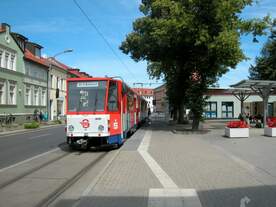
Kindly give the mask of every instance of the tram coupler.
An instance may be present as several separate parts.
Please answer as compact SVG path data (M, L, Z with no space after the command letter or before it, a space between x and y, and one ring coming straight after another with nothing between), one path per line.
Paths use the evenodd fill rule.
M88 144L88 141L84 139L80 139L76 141L77 145L78 143L82 149L86 149Z

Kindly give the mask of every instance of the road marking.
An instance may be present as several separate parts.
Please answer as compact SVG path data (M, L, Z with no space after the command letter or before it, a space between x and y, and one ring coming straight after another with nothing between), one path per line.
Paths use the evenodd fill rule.
M0 169L0 173L1 173L7 170L18 166L26 163L35 159L49 154L57 151L61 149L58 148L56 148L54 149L41 154L35 156L22 161L17 163L4 168Z
M178 188L176 184L174 182L164 170L159 165L152 157L148 152L147 150L148 150L151 138L152 132L153 131L146 131L146 132L142 141L139 147L138 146L138 151L143 158L154 174L158 179L164 188Z
M48 134L44 134L32 137L31 137L27 139L32 140L38 138L47 136L51 135L49 132Z
M138 147L138 151L154 174L162 185L164 189L149 189L148 202L148 207L168 207L166 206L175 207L202 207L202 206L197 193L195 189L180 189L176 184L154 159L148 152L149 147L151 139L152 131L146 131L142 141Z
M149 192L148 207L197 207L201 207L201 204L196 191L195 189L150 189Z

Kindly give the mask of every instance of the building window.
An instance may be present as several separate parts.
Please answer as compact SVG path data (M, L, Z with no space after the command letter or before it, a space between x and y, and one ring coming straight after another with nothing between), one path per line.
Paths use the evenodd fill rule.
M44 106L46 105L46 90L44 89L42 89L41 98L41 105Z
M5 51L5 49L0 48L0 67L8 69L15 70L16 66L16 54L11 52Z
M61 79L60 82L60 89L63 90L63 79Z
M39 92L38 88L34 88L34 105L37 106L39 105Z
M56 81L56 89L59 89L59 78L57 76Z
M217 102L207 102L207 104L205 108L205 117L208 118L217 118Z
M9 64L9 60L10 54L11 53L5 52L4 63L3 67L7 69L8 69Z
M9 81L9 91L8 104L12 105L16 105L16 84L15 82Z
M233 118L234 116L233 102L222 102L222 118Z
M11 54L10 68L11 70L15 70L15 55L13 54Z
M31 105L31 90L30 86L25 86L25 105Z
M50 76L50 82L51 80L50 84L51 88L53 88L53 84L54 78L52 74Z
M41 57L41 50L39 48L35 48L35 56L40 57Z
M6 89L5 85L6 85L4 80L0 80L0 104L5 104L6 102L6 95L5 91Z

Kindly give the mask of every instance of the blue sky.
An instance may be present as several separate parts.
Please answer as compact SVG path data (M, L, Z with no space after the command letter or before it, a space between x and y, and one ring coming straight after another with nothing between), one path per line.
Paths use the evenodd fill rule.
M1 10L0 17L0 22L5 22L11 25L12 31L20 33L27 37L31 41L41 44L44 48L42 53L51 56L65 49L70 48L74 49L74 53L69 53L58 57L59 60L70 66L77 67L86 72L94 76L121 76L128 83L132 86L132 82L157 82L153 80L149 81L146 69L146 63L142 62L136 63L129 57L121 52L118 48L121 42L132 29L132 22L138 17L142 15L138 9L140 0L78 0L79 3L100 30L116 52L131 71L130 73L118 60L106 45L102 39L94 29L90 26L88 22L75 5L72 0L50 0L44 1L30 0L26 1L18 0L0 0L0 6ZM242 79L247 78L249 65L254 63L254 58L258 55L263 44L267 38L259 38L260 42L257 44L252 42L252 36L242 37L242 48L247 56L251 60L240 63L235 70L232 70L220 79L219 84L222 87L226 87ZM250 8L246 8L242 16L246 18L257 17L262 17L269 13L276 18L276 0L259 0L259 3Z

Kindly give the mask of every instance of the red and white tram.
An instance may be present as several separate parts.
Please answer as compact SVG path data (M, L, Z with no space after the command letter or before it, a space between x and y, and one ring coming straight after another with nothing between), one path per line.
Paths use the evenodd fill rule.
M94 146L114 145L118 146L122 145L128 134L134 132L137 127L147 118L147 102L142 97L137 94L121 80L110 78L71 78L67 80L67 124L66 128L67 138L67 142L72 146L87 148Z

